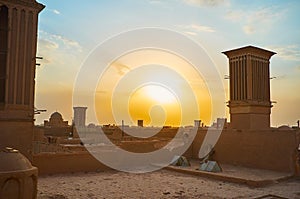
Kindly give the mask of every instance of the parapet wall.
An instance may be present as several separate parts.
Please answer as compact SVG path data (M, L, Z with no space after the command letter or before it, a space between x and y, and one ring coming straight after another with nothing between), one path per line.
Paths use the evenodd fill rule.
M81 172L99 171L110 170L110 168L103 164L93 157L90 153L86 152L76 152L72 153L43 153L37 154L33 156L33 165L37 167L39 171L39 175L48 174L62 173Z
M224 130L214 148L215 152L212 158L220 163L237 165L254 168L255 168L294 173L296 168L297 150L299 143L299 139L300 131L292 130L283 130L272 129L268 130L253 131L247 130ZM192 158L198 158L198 153L206 134L206 130L199 130L192 146Z
M271 129L269 130L252 131L242 130L224 130L214 148L215 152L212 158L222 164L230 164L253 168L295 173L296 172L297 150L300 140L300 130L283 130ZM106 166L94 158L89 152L76 150L72 152L44 153L35 154L33 157L33 165L39 168L39 174L45 174L75 172L101 171L111 169ZM130 141L124 141L122 144L122 148L129 151L141 153L156 150L162 147L160 142L145 142L147 141L137 143ZM190 148L186 151L184 155L189 158L198 159L198 153L207 132L207 129L199 129L197 134Z
M39 175L48 174L62 173L79 172L90 172L99 171L110 170L110 168L100 162L95 158L82 146L82 151L76 150L78 151L66 152L46 152L35 154L33 156L33 165L39 168ZM130 151L136 153L143 153L150 152L156 150L161 147L158 141L148 142L145 141L136 143L128 141L126 141L121 144L121 147L125 150ZM48 150L52 148L51 147L46 149ZM52 149L57 149L56 147Z

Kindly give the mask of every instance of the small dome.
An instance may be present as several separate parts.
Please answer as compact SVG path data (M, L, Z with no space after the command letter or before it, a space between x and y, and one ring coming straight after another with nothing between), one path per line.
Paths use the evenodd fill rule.
M88 128L95 128L97 126L93 123L90 123L88 126Z
M0 166L0 173L3 172L18 171L22 171L30 169L34 168L33 167L27 158L23 155L17 150L10 148L7 147L7 148L1 151L0 152L1 163Z
M278 127L278 130L291 130L291 128L290 127L286 125L281 125L283 126Z
M54 112L51 116L50 118L53 119L62 119L62 115L58 112Z

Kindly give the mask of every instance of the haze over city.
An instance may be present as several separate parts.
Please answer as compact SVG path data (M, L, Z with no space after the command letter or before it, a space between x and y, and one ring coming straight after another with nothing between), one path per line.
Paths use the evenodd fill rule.
M228 74L228 60L221 52L230 49L234 46L255 45L269 49L277 53L271 60L270 68L271 72L271 100L277 102L272 109L271 120L272 127L285 124L294 125L299 118L300 107L296 105L300 100L300 93L296 92L300 83L300 51L298 10L300 6L299 1L242 1L244 2L221 0L212 1L180 0L169 1L149 0L142 1L134 0L112 1L79 1L70 5L71 1L51 1L41 0L40 2L48 5L40 15L38 34L38 56L42 56L41 66L37 68L36 81L36 107L40 109L47 109L47 112L36 116L36 124L42 123L44 119L48 119L55 110L63 114L64 119L71 121L72 115L72 95L77 74L82 64L91 52L100 44L114 35L138 28L149 27L165 28L185 35L193 40L203 47L214 63L224 84L226 99L220 99L220 105L225 107L228 100L228 80L223 78ZM226 108L226 113L218 112L212 115L209 91L204 83L208 84L216 79L209 79L205 82L179 59L166 53L157 53L157 51L140 51L121 57L118 62L112 63L106 74L108 78L107 84L120 79L139 64L136 57L145 56L161 60L166 59L166 63L185 78L197 97L200 108L200 116L191 115L190 122L183 123L185 125L192 124L194 119L200 119L209 125L218 117L229 117L228 108ZM151 123L149 116L149 108L158 103L152 110L152 116L159 115L165 110L166 116L166 124L173 125L178 125L180 118L176 117L180 111L173 94L159 86L151 85L136 92L131 98L131 114L134 120L141 118L148 124L160 125L161 121ZM87 109L87 122L106 124L116 122L110 117L106 108L110 102L107 97L109 91L102 88L99 82L96 97L96 108L102 111L94 118ZM156 73L165 78L172 78L166 69L158 69ZM183 83L173 78L176 85L180 87ZM94 106L94 104L82 104L88 107ZM156 98L155 93L159 93L160 99ZM138 102L143 102L140 106ZM161 101L162 97L165 101Z
M297 89L300 84L299 1L270 1L198 0L166 0L74 1L0 0L0 198L202 198L300 198L300 122L299 107L300 95Z

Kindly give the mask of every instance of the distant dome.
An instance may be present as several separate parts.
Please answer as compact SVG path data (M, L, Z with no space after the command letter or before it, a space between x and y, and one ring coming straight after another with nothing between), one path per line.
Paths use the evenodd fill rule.
M57 119L62 120L62 115L58 112L54 112L51 116L50 118L53 119Z
M291 128L289 126L285 125L278 127L278 130L291 130Z
M51 114L49 121L45 121L44 124L44 126L51 127L67 127L68 125L68 121L64 121L62 116L59 112L55 112Z
M95 128L97 126L93 123L90 123L88 126L88 128Z

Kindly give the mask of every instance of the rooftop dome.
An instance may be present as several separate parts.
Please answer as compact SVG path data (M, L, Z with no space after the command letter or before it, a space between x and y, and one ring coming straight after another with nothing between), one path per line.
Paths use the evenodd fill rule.
M3 162L0 165L0 172L20 171L29 170L27 169L32 169L33 167L27 158L23 155L17 150L10 148L7 147L6 149L0 151L1 162Z
M32 166L28 159L17 150L12 148L6 147L5 149L0 151L0 158L1 162L0 167L0 198L36 198L37 194L37 187L38 169Z
M283 126L278 127L278 130L291 130L293 128L290 128L290 127L286 125L281 125Z
M62 115L58 112L54 112L50 117L52 119L62 119Z

